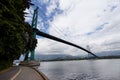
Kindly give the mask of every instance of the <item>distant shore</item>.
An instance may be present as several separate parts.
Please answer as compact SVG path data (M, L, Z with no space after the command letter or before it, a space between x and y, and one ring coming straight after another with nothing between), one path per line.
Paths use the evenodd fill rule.
M41 60L39 61L43 62L56 61L67 61L80 60L93 60L106 59L120 59L120 56L106 56L97 58L92 57L88 58L87 57L83 58L71 59L54 59L52 60L53 59L49 60Z

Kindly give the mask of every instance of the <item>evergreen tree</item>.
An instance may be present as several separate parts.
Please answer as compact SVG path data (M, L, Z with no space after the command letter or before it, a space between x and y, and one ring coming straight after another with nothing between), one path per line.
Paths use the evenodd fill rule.
M31 1L29 0L1 0L0 3L0 70L1 70L8 67L12 65L13 60L19 57L21 53L24 53L35 48L37 42L35 38L33 36L33 31L30 25L23 20L25 20L24 15L24 11L25 9L30 7ZM26 38L26 34L28 35Z

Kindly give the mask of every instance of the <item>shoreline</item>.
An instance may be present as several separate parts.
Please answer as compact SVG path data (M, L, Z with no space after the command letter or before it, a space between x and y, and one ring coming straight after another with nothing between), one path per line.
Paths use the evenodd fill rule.
M92 59L71 59L59 60L41 60L41 62L51 62L64 61L77 61L82 60L80 61L85 60L100 60L113 59L120 59L120 58L104 58L94 59L90 58Z

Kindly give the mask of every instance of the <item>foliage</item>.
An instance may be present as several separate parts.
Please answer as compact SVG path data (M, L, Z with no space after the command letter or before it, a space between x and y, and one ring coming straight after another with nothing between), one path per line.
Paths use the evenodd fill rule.
M35 38L33 36L33 32L31 27L28 23L24 22L25 18L24 17L24 10L29 7L31 3L30 4L30 0L1 0L0 3L0 70L4 68L6 68L12 65L13 60L19 57L21 53L24 53L35 48L37 42ZM28 36L26 39L26 32ZM28 41L27 39L28 37Z
M31 27L28 23L25 23L25 27L26 25L25 30L25 34L24 32L25 35L24 36L26 40L24 40L26 45L25 46L24 50L25 49L24 51L26 51L24 52L31 51L36 47L37 41L34 37L33 29Z

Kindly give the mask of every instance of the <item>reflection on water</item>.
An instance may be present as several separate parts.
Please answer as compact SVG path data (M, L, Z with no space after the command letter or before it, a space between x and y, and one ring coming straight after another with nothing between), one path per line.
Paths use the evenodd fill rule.
M40 70L44 73L45 73L47 77L51 80L120 80L120 59L108 59L104 60L88 60L72 61L64 61L48 62L41 62L41 66L39 67L39 71Z

